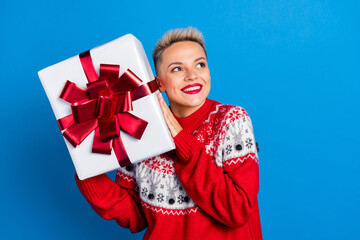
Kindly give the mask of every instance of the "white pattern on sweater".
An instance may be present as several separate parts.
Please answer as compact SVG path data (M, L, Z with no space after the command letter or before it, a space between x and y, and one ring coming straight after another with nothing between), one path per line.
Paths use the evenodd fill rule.
M258 159L252 124L249 116L243 108L236 106L217 104L214 111L211 112L208 117L193 133L197 140L204 144L207 154L214 156L213 162L220 167L228 166L234 164L240 164L249 158L258 161ZM136 164L131 168L119 168L117 175L129 181L136 181L140 197L143 202L143 206L154 211L163 213L176 215L193 213L198 209L196 205L185 192L175 172L174 163L171 155L174 152L168 152Z

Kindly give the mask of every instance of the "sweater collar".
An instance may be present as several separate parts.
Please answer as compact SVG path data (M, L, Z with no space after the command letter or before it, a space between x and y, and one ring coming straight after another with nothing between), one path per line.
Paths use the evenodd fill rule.
M210 111L217 102L213 100L211 100L207 98L204 103L200 108L190 115L186 117L182 118L178 117L174 115L174 116L183 128L183 129L191 131L191 132L197 129L200 125L200 124L204 122L208 116Z

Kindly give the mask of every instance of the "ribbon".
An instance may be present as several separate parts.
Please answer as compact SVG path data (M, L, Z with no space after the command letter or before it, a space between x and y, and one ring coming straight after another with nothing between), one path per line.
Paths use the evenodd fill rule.
M120 135L120 130L125 131L133 137L140 140L148 123L144 120L128 112L133 110L132 102L136 100L149 95L156 91L158 87L155 80L142 85L142 80L135 75L130 69L127 69L123 75L119 78L120 65L100 64L100 73L98 77L91 58L90 51L79 54L80 61L88 81L87 86L87 90L68 80L65 85L59 97L71 104L72 114L57 120L61 130L65 130L62 135L75 147L81 144L84 139L93 131L95 131L92 149L93 153L110 154L113 148L120 165L123 167L131 164Z

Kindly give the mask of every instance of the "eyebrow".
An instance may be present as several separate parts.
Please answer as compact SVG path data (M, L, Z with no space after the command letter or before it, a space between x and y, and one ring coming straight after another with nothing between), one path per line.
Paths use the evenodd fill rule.
M178 65L176 64L180 65L183 63L181 62L172 62L174 63L170 63L167 68L168 68L172 65ZM194 60L194 62L196 62L203 59L206 60L206 58L202 57L200 57Z
M181 65L183 63L179 62L172 62L174 63L170 63L167 68L168 68L172 65L177 65L177 64Z

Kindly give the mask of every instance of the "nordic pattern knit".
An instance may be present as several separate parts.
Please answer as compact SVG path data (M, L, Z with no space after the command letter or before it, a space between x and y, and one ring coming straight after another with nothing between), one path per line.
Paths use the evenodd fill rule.
M186 118L175 117L183 128L174 138L176 150L157 156L136 164L118 170L115 183L104 174L81 181L77 179L78 187L84 196L98 214L105 219L115 219L119 225L129 228L131 232L138 232L147 227L144 239L245 239L258 240L262 238L257 197L259 186L259 176L258 159L252 125L250 118L246 111L241 107L221 104L208 98L202 107Z

